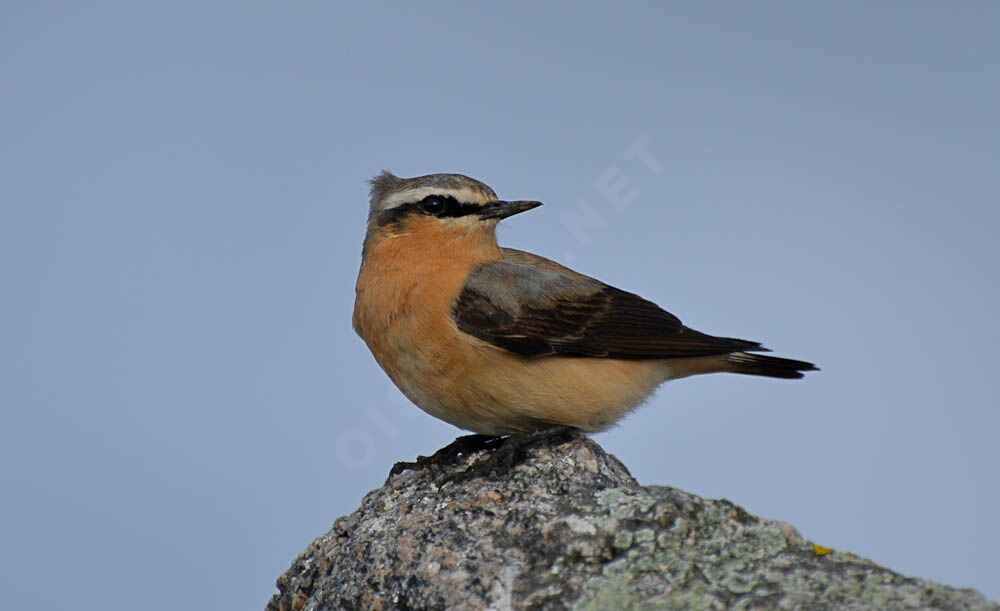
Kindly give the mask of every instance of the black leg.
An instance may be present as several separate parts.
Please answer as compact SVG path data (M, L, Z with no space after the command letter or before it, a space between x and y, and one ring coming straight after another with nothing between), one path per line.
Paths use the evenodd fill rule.
M547 440L558 440L562 443L568 442L581 431L573 426L557 425L536 432L511 435L502 439L495 445L496 449L485 459L465 470L445 476L437 484L441 486L448 482L460 483L478 477L486 478L502 476L510 471L524 460L530 447Z
M406 470L421 470L427 467L436 466L443 466L455 463L460 455L466 454L484 449L495 447L501 442L502 438L497 436L475 434L459 437L452 443L437 451L432 456L418 456L416 461L412 462L401 461L394 464L390 472L389 478Z

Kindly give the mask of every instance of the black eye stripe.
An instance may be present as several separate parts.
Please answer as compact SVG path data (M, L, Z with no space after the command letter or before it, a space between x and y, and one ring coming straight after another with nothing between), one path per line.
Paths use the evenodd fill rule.
M482 204L464 203L449 195L430 195L416 202L409 202L383 211L378 218L378 224L382 226L399 222L411 214L417 214L427 216L433 216L437 218L455 218L478 213L482 210ZM439 201L442 205L434 206L431 201Z
M436 195L431 195L426 197L417 204L418 209L425 213L441 218L454 218L476 213L482 208L477 204L462 203L452 196Z

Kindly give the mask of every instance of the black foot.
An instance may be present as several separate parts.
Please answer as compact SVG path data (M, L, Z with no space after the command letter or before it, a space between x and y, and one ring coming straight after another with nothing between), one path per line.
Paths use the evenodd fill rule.
M437 482L439 487L449 482L459 483L479 477L486 479L490 477L499 477L509 472L526 458L529 448L546 440L559 440L560 444L570 441L580 430L572 426L558 425L535 432L511 435L505 438L499 439L494 445L495 449L489 457L463 471L446 475Z
M496 436L474 434L460 437L450 444L440 449L430 456L418 456L416 461L412 462L401 461L394 464L389 474L389 478L399 474L406 470L422 470L429 467L440 467L454 464L460 455L498 446L504 438Z

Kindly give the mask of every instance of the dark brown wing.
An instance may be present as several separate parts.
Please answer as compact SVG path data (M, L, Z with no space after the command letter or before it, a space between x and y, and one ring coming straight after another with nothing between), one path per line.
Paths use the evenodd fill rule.
M684 326L678 318L638 296L573 273L507 261L502 261L478 267L471 275L452 308L452 315L459 329L482 340L524 356L541 356L548 355L637 359L655 359L715 355L743 351L763 351L759 343L737 339L713 337Z

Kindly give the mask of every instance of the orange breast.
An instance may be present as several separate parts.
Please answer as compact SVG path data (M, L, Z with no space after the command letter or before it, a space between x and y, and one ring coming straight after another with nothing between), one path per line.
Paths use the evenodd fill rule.
M424 411L461 428L487 434L498 434L534 430L549 424L566 424L589 430L605 429L644 400L660 383L672 375L663 361L627 361L610 359L551 357L526 358L509 352L459 331L449 312L470 271L480 263L502 257L493 240L491 248L481 248L481 242L446 235L431 243L408 233L370 244L358 279L354 318L355 327L381 366L401 391Z

